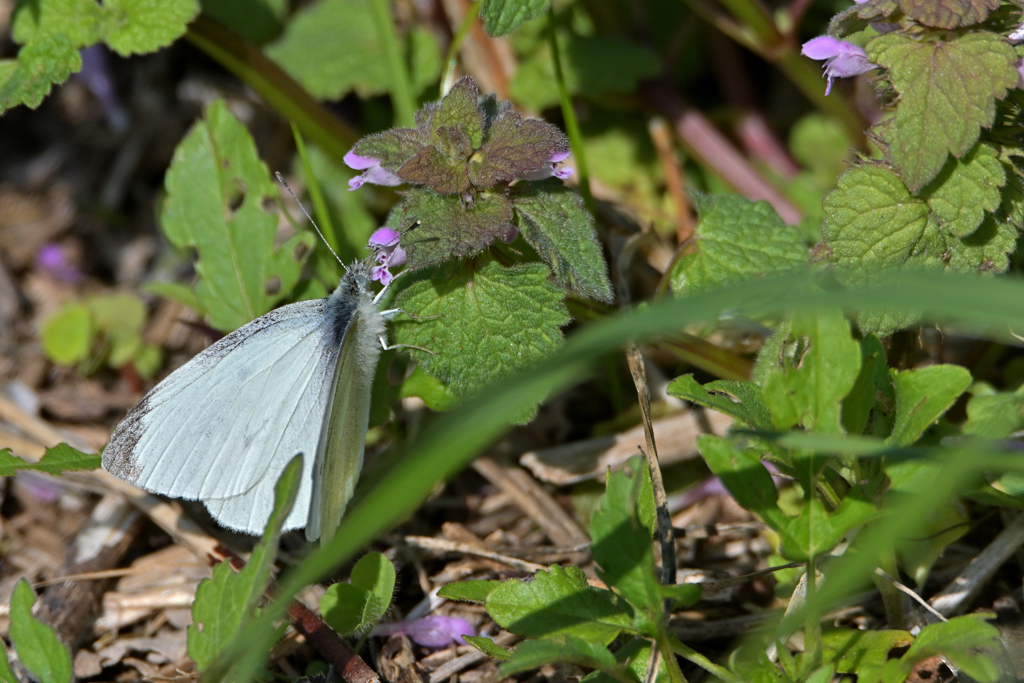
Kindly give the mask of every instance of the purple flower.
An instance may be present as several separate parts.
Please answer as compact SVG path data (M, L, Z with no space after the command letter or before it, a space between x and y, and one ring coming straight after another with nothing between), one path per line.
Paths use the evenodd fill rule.
M373 233L369 239L368 246L373 252L378 265L371 268L370 272L372 280L377 280L386 286L395 278L388 268L400 266L406 262L406 254L403 248L399 245L400 233L392 228L382 227Z
M825 61L824 69L827 80L826 95L830 92L833 78L849 77L864 73L878 67L868 61L863 49L851 43L828 36L820 36L804 43L802 50L802 54L812 59Z
M384 186L398 186L404 182L396 175L382 168L380 159L358 155L351 149L344 157L345 164L356 170L364 170L363 174L347 181L352 192L367 182Z
M56 280L73 284L80 282L82 278L82 274L69 257L65 249L58 244L52 243L47 243L40 248L36 259L38 267Z
M130 124L129 116L119 100L114 83L106 47L101 44L97 44L80 50L82 65L77 77L82 80L99 102L106 116L111 129L117 132L123 131Z
M454 642L458 644L466 644L462 636L475 634L475 630L469 622L462 618L437 615L433 615L410 621L403 621L377 625L370 634L375 636L399 634L406 635L421 646L437 649L443 648Z
M526 180L541 180L553 176L558 178L564 180L572 176L574 172L573 168L565 166L558 168L557 164L565 160L571 153L567 151L554 153L549 159L550 164L545 166L541 169L524 174L522 178Z

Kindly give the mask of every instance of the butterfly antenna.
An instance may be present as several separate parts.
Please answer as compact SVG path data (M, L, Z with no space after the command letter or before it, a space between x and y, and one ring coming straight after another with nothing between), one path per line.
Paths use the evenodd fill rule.
M347 268L328 242L309 213L287 183L280 172L275 172L277 179L285 188L295 201L314 228L327 248L346 271Z

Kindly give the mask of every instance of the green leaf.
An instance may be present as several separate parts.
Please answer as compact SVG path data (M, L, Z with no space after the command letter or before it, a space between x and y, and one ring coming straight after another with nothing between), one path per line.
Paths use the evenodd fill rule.
M633 91L641 80L656 77L661 70L659 58L651 48L622 38L607 36L581 36L560 31L558 38L565 85L570 94L597 97L607 93L624 93ZM545 48L521 63L508 88L512 98L528 109L541 110L557 104L559 100L557 81L549 49Z
M195 311L201 314L205 314L206 310L199 300L194 290L185 285L179 283L155 281L151 281L146 283L141 287L141 291L170 299L183 304Z
M999 0L945 0L941 2L929 2L925 0L897 0L900 9L909 17L926 26L943 29L954 29L960 27L970 26L985 21L990 11L998 8L1000 4Z
M390 81L388 68L373 20L369 0L321 0L304 7L291 18L281 36L265 48L265 52L314 96L321 99L338 100L354 90L362 100L388 92ZM411 37L400 42L404 53L412 52L415 79L420 85L432 70L423 57L431 47L422 36Z
M703 597L703 590L699 584L679 584L671 586L659 586L663 598L671 599L674 607L688 607L697 603Z
M430 409L441 412L453 409L461 402L461 398L437 378L427 373L421 366L417 366L401 385L399 395L402 399L413 396L420 397Z
M785 430L799 423L807 430L831 434L841 433L840 416L840 402L851 391L858 376L861 358L859 344L851 338L849 324L840 312L795 316L792 321L790 338L809 340L809 347L802 357L784 365L776 365L766 375L763 386L765 401L769 407L776 427Z
M438 264L453 258L465 258L479 254L496 240L513 234L512 208L507 198L501 194L487 194L479 196L472 205L466 206L459 195L441 195L428 188L412 188L404 193L404 202L389 216L388 225L401 232L415 221L421 221L413 231L403 235L401 241L407 255L408 267L416 269Z
M70 656L66 648L57 637L53 629L34 618L31 612L35 597L32 588L23 577L15 585L10 604L10 638L21 662L32 675L42 683L69 683L72 679L72 664Z
M526 240L548 264L559 281L581 294L610 304L614 298L601 247L597 239L593 218L585 208L582 199L559 180L553 178L538 182L519 183L511 196L516 225Z
M380 619L388 605L365 589L349 583L337 583L330 586L320 600L319 609L326 623L339 633L346 636L361 633L370 628Z
M726 414L744 422L753 429L766 431L773 429L770 412L764 400L761 388L749 382L720 380L701 385L689 374L674 379L667 387L668 394Z
M105 31L105 23L104 8L94 0L18 0L12 14L12 37L16 43L26 44L39 35L60 34L70 40L74 49L89 46L100 41Z
M1005 170L993 147L979 143L961 159L950 158L938 176L923 190L922 194L940 230L956 237L964 237L971 234L981 225L986 213L995 211L1002 202L1001 188L1006 182Z
M81 58L74 45L66 36L59 34L42 34L20 49L16 60L0 60L0 113L22 104L32 109L36 108L49 93L53 85L63 83L71 73L77 73L81 68Z
M480 16L487 34L493 37L503 36L513 32L524 22L540 17L550 8L550 0L482 0Z
M558 635L573 636L594 643L608 644L624 629L629 628L633 620L633 612L627 604L610 591L588 586L584 573L577 567L560 567L556 565L547 570L541 570L529 581L514 579L507 580L489 593L486 603L486 610L500 626L513 633L532 638L552 637Z
M616 661L614 656L605 645L591 642L577 637L563 635L558 637L548 638L541 640L529 640L521 642L512 653L512 657L500 666L500 676L504 677L530 670L552 663L570 663L604 671L620 671L625 668Z
M658 624L662 607L661 585L655 575L651 528L639 518L640 497L646 488L648 498L653 497L647 465L643 464L633 473L620 470L611 474L606 480L606 491L593 515L590 526L591 550L598 567L598 575L605 584L615 589L630 602L638 614L644 614L649 624Z
M512 651L496 643L489 638L481 636L462 636L463 640L483 653L495 659L506 661L512 658Z
M380 612L371 623L375 623L383 614L391 602L395 588L396 574L393 564L387 557L378 552L369 552L361 558L352 569L350 580L352 584L366 590L382 607Z
M0 682L5 683L22 683L13 672L10 665L6 644L0 643Z
M98 330L106 332L137 333L144 329L147 316L147 310L145 305L135 294L121 293L108 294L90 297L87 302L95 326Z
M270 581L273 562L278 548L282 526L295 501L301 481L302 469L302 453L289 461L275 487L275 502L263 538L251 554L246 566L236 573L232 568L230 561L223 561L214 568L212 579L204 579L198 586L192 608L193 623L187 630L187 652L201 671L207 668L233 639L242 627L256 616L257 608Z
M46 356L52 361L59 364L70 365L86 359L91 352L94 334L89 308L82 303L70 302L65 304L44 321L41 332L41 343Z
M893 430L886 443L907 447L917 441L926 429L951 407L956 400L971 384L971 374L965 367L954 365L935 365L913 370L891 372L896 398L896 416Z
M111 48L123 56L152 52L167 46L185 34L188 25L199 13L199 0L104 0L105 28L104 40Z
M1024 397L1019 390L1013 393L980 393L976 385L971 388L972 396L966 407L967 419L962 426L962 433L991 439L1002 439L1021 429L1024 424Z
M489 593L502 582L498 580L470 580L466 581L454 582L441 587L438 591L439 596L452 600L484 604Z
M308 232L295 235L279 248L274 247L278 216L264 210L264 205L277 197L277 189L259 158L253 141L247 130L229 111L223 101L216 101L207 109L206 116L179 145L165 179L167 198L161 216L162 227L169 240L179 248L192 248L198 252L196 298L208 313L211 326L222 331L231 331L267 312L293 289L299 278L304 254L311 250L314 240Z
M753 202L737 195L712 195L701 197L698 201L699 222L695 232L696 251L685 255L678 261L670 276L673 291L678 295L690 295L771 274L799 270L808 264L808 255L800 229L786 225L766 201Z
M882 670L892 651L898 648L908 647L913 641L913 636L909 632L898 630L881 630L831 629L822 633L823 658L826 663L835 665L836 674L857 675L857 683L877 683L881 680Z
M492 260L475 267L463 267L452 276L436 270L431 278L415 281L398 295L396 302L398 306L420 318L441 315L433 320L396 320L393 329L396 342L426 348L433 353L412 352L426 370L448 384L457 395L465 396L496 380L516 373L553 353L564 342L559 328L570 320L562 302L562 291L549 282L547 268L541 264L528 264L505 268Z
M202 12L231 29L256 45L261 45L274 38L279 34L284 19L287 15L290 4L288 0L248 0L242 3L232 0L201 0Z
M502 109L488 120L486 139L482 147L469 159L468 174L473 184L478 187L490 187L500 182L507 183L523 177L552 163L552 155L570 152L569 142L564 133L554 126L539 119L523 118L512 109ZM562 187L561 181L556 186Z
M791 561L803 562L812 557L818 557L831 551L849 531L866 523L879 514L875 507L868 501L851 493L844 497L839 507L830 514L816 496L804 501L798 516L790 519L785 527L779 530L782 541L779 552L782 556Z
M982 683L994 683L999 680L1001 673L996 663L996 656L1003 652L999 629L985 621L982 615L966 615L927 626L922 630L908 650L899 661L899 669L907 676L915 664L934 656L940 656L958 672Z
M894 135L886 136L890 142L889 153L907 187L916 193L937 175L946 162L948 153L959 159L975 145L981 128L991 127L995 114L995 101L1004 97L1008 89L1015 87L1018 77L1014 50L1001 35L985 32L973 32L940 40L919 39L902 32L894 32L874 39L866 45L868 60L888 70L890 81L900 97L894 120Z
M100 467L101 456L97 454L89 454L83 453L65 444L61 443L54 447L46 449L45 454L38 462L28 462L12 454L9 449L0 449L0 476L13 476L16 472L26 470L37 471L56 476L68 471L94 470Z
M895 406L895 394L888 370L887 359L884 348L876 336L868 334L861 342L861 364L859 373L853 387L842 403L842 425L847 434L866 434L877 437L886 437L891 433Z
M740 450L728 439L711 435L701 435L697 441L698 450L713 473L720 478L723 484L740 505L757 514L770 526L776 530L785 528L790 522L778 506L778 494L771 475L752 450Z

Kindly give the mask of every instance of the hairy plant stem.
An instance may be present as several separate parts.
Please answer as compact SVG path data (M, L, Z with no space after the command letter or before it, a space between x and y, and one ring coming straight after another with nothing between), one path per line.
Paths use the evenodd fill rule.
M312 141L331 157L340 162L359 136L357 132L338 120L274 62L266 57L261 50L203 13L187 27L186 39L216 61L250 87L272 108L287 120L291 121Z
M547 36L555 69L561 107L567 135L569 139L580 189L580 193L589 212L595 215L596 209L589 182L589 173L581 130L573 108L571 99L566 86L557 37L555 16L553 8L549 8L547 27Z
M457 55L463 41L470 30L480 11L481 2L473 2L464 16L462 22L453 37L446 56L445 69L440 82L439 91L439 97L444 97L453 85L455 68L457 61Z
M661 651L663 660L665 662L669 680L673 683L686 683L686 679L683 674L675 655L675 649L671 638L663 626L659 626L658 635L655 641L655 645Z
M412 127L415 123L414 118L416 106L397 33L391 12L391 4L386 0L370 0L369 5L376 33L383 50L383 55L389 75L391 99L395 110L395 123L402 127Z

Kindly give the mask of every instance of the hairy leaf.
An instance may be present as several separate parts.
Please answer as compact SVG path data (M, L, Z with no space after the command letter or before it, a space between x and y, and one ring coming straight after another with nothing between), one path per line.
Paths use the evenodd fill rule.
M503 194L487 194L478 196L472 204L466 205L459 195L440 195L427 188L414 188L404 192L404 202L389 216L388 225L400 231L419 220L416 229L402 236L401 243L406 252L409 268L421 268L438 264L455 257L470 257L479 254L496 239L506 238L513 233L511 204Z
M765 403L761 388L755 384L746 382L720 380L701 385L690 374L677 377L667 386L667 393L718 411L743 421L751 428L759 430L771 430L773 427L770 413Z
M199 0L104 0L105 26L104 40L111 48L123 56L152 52L167 46L185 34L188 25L200 13Z
M524 119L517 113L511 110L504 110L489 120L486 140L482 147L470 160L469 176L475 186L488 187L500 182L509 182L543 168L552 161L553 155L569 152L568 139L558 128L538 119Z
M503 36L513 32L523 23L541 16L550 8L550 0L483 0L480 14L486 33L493 37Z
M484 604L489 593L502 582L497 580L466 580L447 584L438 590L438 595L451 600Z
M956 237L964 237L974 232L981 224L986 214L995 211L1002 201L1000 189L1005 183L1005 171L993 148L984 144L978 144L961 159L950 158L938 176L921 192L940 230Z
M866 48L869 61L889 70L889 78L900 97L894 120L894 139L889 135L889 153L907 187L915 193L933 179L943 167L949 153L959 159L975 145L981 128L991 127L995 114L995 102L1017 84L1016 57L1012 47L1000 35L984 32L972 32L942 40L916 39L899 31L870 40Z
M81 58L72 41L62 34L43 34L34 38L19 51L16 60L0 60L0 113L22 104L32 109L36 108L49 93L53 85L63 83L71 74L81 70Z
M71 41L73 48L90 46L100 41L105 31L105 8L94 0L17 0L11 18L12 37L16 43L26 44L38 35L61 34Z
M496 643L489 638L481 636L465 636L461 636L465 642L492 658L504 661L509 660L512 656L512 651Z
M753 202L737 195L702 196L698 202L699 222L695 232L696 251L685 255L679 260L671 274L671 285L676 294L687 295L745 281L756 277L801 269L808 264L808 254L799 228L786 225L766 201Z
M422 319L416 320L396 320L393 326L396 341L428 349L431 353L413 351L416 358L430 373L447 382L456 394L467 395L500 378L510 376L532 365L554 352L564 342L560 328L570 319L562 301L562 292L548 281L546 267L541 264L529 264L505 268L492 260L475 267L460 269L454 276L437 270L430 279L422 279L411 284L399 294L396 305Z
M972 25L984 22L990 11L994 10L1000 6L999 0L943 0L939 2L924 0L896 0L903 13L924 25L941 29L953 29Z
M274 247L278 218L264 209L265 203L278 196L265 165L260 161L253 141L247 130L229 111L223 101L215 101L208 109L205 117L179 145L165 179L167 198L161 216L162 227L169 240L178 247L196 249L198 256L196 271L200 279L195 287L196 299L208 315L211 326L223 331L233 330L267 312L290 292L298 280L303 260L312 247L314 238L306 232L296 235L279 248Z
M583 205L582 199L556 179L549 179L539 182L521 183L511 195L516 225L527 241L549 265L557 279L579 293L601 301L612 302L613 294L603 254L595 232L593 218Z

